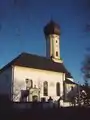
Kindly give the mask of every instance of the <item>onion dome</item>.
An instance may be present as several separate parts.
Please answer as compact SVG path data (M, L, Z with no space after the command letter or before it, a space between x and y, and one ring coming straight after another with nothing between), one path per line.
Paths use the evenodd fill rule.
M47 36L51 34L61 35L60 34L60 26L58 24L51 20L44 28L44 34Z

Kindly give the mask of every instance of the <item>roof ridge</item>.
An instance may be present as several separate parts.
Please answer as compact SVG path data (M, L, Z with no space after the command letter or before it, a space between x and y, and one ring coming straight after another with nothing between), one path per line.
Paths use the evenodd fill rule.
M23 52L21 53L7 64L3 67L2 67L0 72L1 72L7 68L11 67L12 66L19 65L17 66L29 67L38 69L47 70L58 72L62 72L67 73L68 71L64 65L65 64L59 63L57 63L52 60L49 58L43 57L45 56L40 56L35 54L31 54L26 52Z
M26 55L25 54L30 55L38 57L41 57L48 60L52 60L51 59L44 56L39 55L35 54L33 54L26 52L22 52L21 55L24 55L22 54Z
M43 56L41 56L34 54L33 54L26 52L22 52L13 59L9 62L4 65L0 70L1 73L2 71L2 70L11 65L18 59L22 56L25 55L27 55L39 57L46 59L49 59Z

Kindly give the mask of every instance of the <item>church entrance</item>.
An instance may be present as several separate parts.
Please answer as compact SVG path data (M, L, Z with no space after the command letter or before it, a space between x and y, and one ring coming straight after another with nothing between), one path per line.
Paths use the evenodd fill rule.
M29 92L29 101L40 101L40 90L39 89L35 87L36 88L31 88Z
M33 97L32 95L32 100L33 102L37 102L38 100L38 96L34 95Z

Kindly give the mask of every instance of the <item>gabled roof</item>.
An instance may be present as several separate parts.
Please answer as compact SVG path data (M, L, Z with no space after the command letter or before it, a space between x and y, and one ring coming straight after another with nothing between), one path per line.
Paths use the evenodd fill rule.
M27 53L21 53L19 56L14 59L9 63L1 69L1 72L5 69L13 65L15 65L25 67L34 68L43 70L47 70L51 71L60 72L67 73L68 74L69 73L65 67L63 63L57 63L52 61L52 60L45 57L42 57L40 56Z
M65 83L68 84L76 84L76 85L78 84L73 81L66 79L65 78Z
M67 72L66 74L66 78L73 78L70 72Z

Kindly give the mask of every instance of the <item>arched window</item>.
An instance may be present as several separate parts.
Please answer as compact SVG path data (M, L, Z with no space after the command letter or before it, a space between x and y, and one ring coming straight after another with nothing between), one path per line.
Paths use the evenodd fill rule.
M74 87L72 85L71 87L71 91L73 91Z
M30 79L26 79L26 88L28 89L33 88L33 81Z
M60 96L60 83L58 81L56 84L56 92L57 96Z
M43 84L43 92L44 96L48 96L48 82L46 80Z

